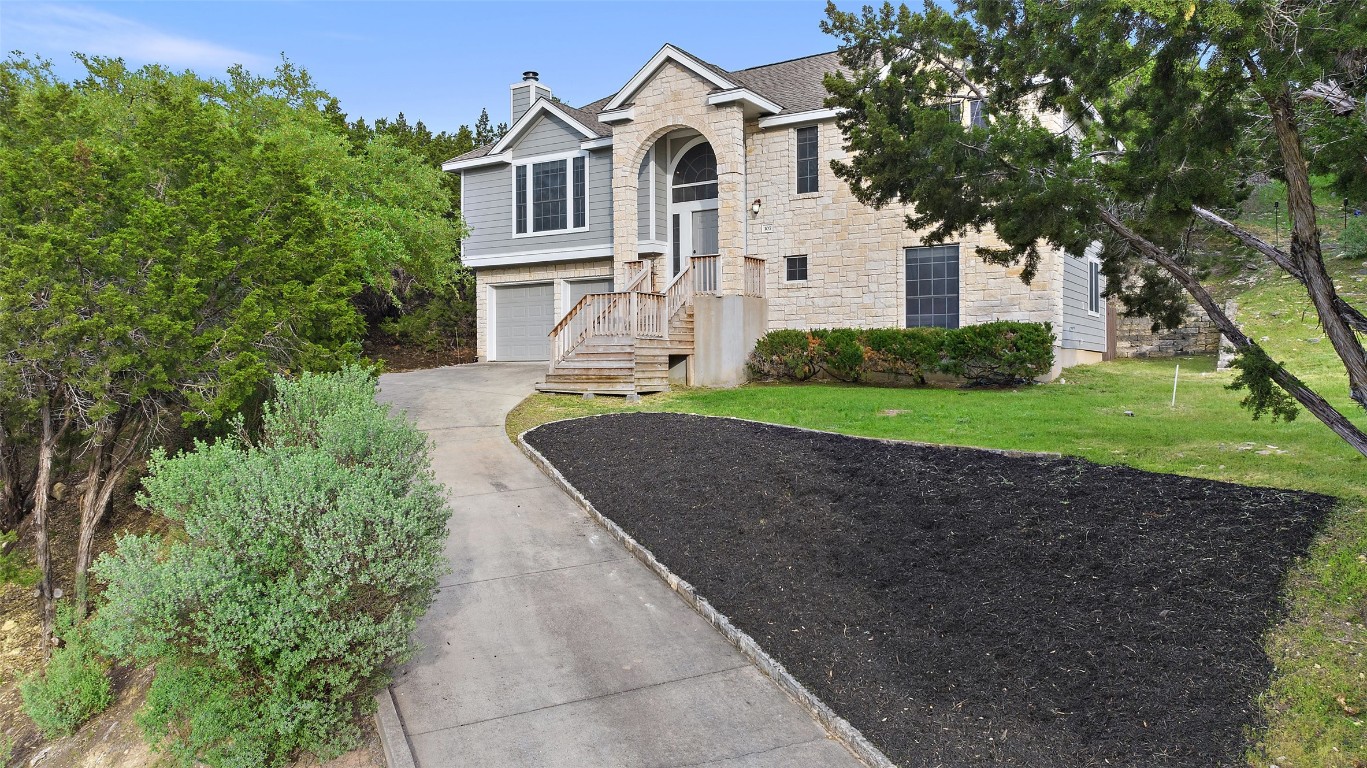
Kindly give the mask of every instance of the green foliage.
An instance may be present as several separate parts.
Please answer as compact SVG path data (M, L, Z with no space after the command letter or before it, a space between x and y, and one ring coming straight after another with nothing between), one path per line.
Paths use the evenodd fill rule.
M89 625L77 625L73 610L65 605L58 608L57 634L66 644L53 651L44 673L21 680L20 691L25 711L44 735L49 738L70 735L84 722L110 705L113 700L108 664L99 655Z
M281 765L301 750L328 758L356 744L358 719L373 709L372 694L388 681L388 667L411 656L410 634L435 593L448 510L430 473L425 435L374 401L376 381L365 371L351 366L335 374L276 380L276 394L262 417L261 436L252 444L229 438L174 457L158 451L152 458L140 503L184 529L169 545L151 536L122 536L117 552L100 557L93 571L106 582L105 603L93 622L97 633L112 656L158 665L141 721L150 740L171 739L170 750L186 765L198 760L213 766Z
M852 329L833 329L819 335L815 353L817 364L828 374L834 378L844 381L857 381L862 378L865 359L859 331Z
M916 384L925 384L927 373L937 371L960 377L973 386L1002 386L1028 382L1048 373L1053 363L1053 336L1051 325L1003 321L949 330L934 328L880 329L776 330L759 339L750 359L750 368L760 379L802 381L821 371L840 381L862 381L871 373L908 377Z
M431 290L418 289L410 292L402 306L379 324L381 330L403 342L434 351L445 347L473 346L475 334L474 325L475 316L474 281L472 273L466 272L454 284Z
M804 381L816 374L817 368L811 356L812 339L806 331L783 329L769 332L758 340L749 360L749 370L758 378L768 380L789 380Z
M18 533L14 530L0 533L0 585L13 583L22 586L32 586L36 581L39 575L36 570L27 566L26 559L18 549L12 546L17 542Z
M944 332L936 328L908 328L904 329L869 329L864 335L866 365L871 372L907 376L924 385L926 373L938 370Z
M1342 254L1345 258L1362 259L1367 259L1367 216L1350 217L1347 227L1343 231L1339 240Z
M0 65L0 303L0 348L14 351L0 359L0 379L35 397L57 386L74 396L53 408L78 407L86 424L120 411L147 412L166 405L209 420L232 413L278 371L334 369L357 356L364 325L352 300L365 285L382 292L393 289L396 273L420 274L436 282L455 279L453 253L463 229L451 213L442 173L383 135L355 148L334 118L335 104L304 72L284 61L268 79L234 68L220 81L154 66L131 70L121 60L79 56L89 75L75 84L56 79L49 64L14 56Z
M1252 413L1253 419L1258 420L1264 413L1271 413L1274 421L1281 419L1292 422L1298 414L1297 402L1273 381L1271 376L1281 366L1270 358L1261 348L1253 347L1241 351L1230 364L1240 372L1227 387L1231 390L1247 390L1248 394L1240 403Z
M1006 386L1029 382L1048 373L1052 366L1054 336L1050 324L999 321L985 324L965 326L945 334L942 348L943 362L941 369L946 373L964 378L973 386Z

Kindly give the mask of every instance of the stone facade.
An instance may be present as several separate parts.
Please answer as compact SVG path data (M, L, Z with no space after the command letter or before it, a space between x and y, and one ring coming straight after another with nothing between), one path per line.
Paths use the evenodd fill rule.
M1152 329L1153 320L1147 317L1135 317L1129 318L1116 314L1116 356L1124 358L1171 357L1176 356L1218 354L1222 335L1201 307L1191 304L1183 324L1174 330L1161 329L1155 333Z
M833 175L829 162L849 158L842 146L843 138L834 122L818 123L819 193L796 194L796 130L789 126L761 130L754 120L746 126L748 198L761 200L761 213L747 216L749 254L765 260L770 328L868 327L898 327L905 324L906 304L904 248L923 245L921 234L905 228L906 208L873 209L856 200L848 186ZM977 246L1001 244L989 231L960 239L960 323L965 325L998 320L1050 322L1058 329L1062 319L1062 255L1046 249L1032 285L1019 280L1021 269L988 264L974 254ZM803 282L786 282L786 256L807 255L808 279Z
M643 157L659 138L680 130L696 131L710 143L717 158L718 186L718 239L721 256L721 288L724 293L740 294L743 283L743 257L745 250L747 200L745 186L745 117L740 104L710 106L706 102L714 86L675 62L667 61L632 97L633 120L613 127L614 259L619 283L628 277L626 263L637 260L637 173Z
M559 319L570 307L564 305L567 295L565 280L613 277L612 261L605 259L595 260L547 263L481 268L475 271L476 283L477 351L479 360L488 360L488 336L492 291L496 286L547 282L554 281L554 315Z

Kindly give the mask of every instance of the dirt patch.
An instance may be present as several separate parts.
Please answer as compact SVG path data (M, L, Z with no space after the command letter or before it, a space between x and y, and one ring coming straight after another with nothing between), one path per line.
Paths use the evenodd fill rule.
M383 362L385 372L401 372L477 362L476 349L469 347L431 349L415 345L401 343L392 337L375 331L363 341L362 350L365 357Z
M1328 497L1164 475L1070 459L1015 457L964 449L899 445L730 420L671 414L622 414L542 426L527 439L596 505L780 660L795 676L901 765L1238 766L1271 668L1260 641L1279 616L1282 579L1335 502Z

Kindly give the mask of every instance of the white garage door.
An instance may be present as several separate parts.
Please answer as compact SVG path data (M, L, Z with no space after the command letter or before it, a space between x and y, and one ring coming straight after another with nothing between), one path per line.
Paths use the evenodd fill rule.
M496 341L493 359L500 361L532 361L549 360L550 340L548 336L554 324L553 283L543 283L495 288L495 333Z

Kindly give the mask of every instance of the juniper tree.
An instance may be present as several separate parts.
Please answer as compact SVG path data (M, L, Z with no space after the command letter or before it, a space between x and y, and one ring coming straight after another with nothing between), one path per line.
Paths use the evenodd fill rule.
M912 203L908 227L929 229L932 243L990 226L1005 245L976 251L988 263L1022 265L1024 280L1033 277L1044 243L1077 255L1101 241L1109 295L1117 297L1127 315L1144 315L1173 328L1191 297L1239 351L1237 384L1250 390L1245 402L1255 415L1292 418L1297 401L1362 454L1367 454L1367 435L1248 338L1219 307L1180 250L1182 233L1197 221L1259 252L1301 283L1347 375L1352 400L1367 407L1367 358L1357 333L1367 330L1363 314L1338 295L1324 264L1310 183L1311 168L1334 174L1344 194L1367 195L1367 134L1363 101L1367 80L1367 9L1347 1L1109 0L1081 3L993 0L963 1L949 11L928 3L920 13L887 5L847 14L829 3L823 29L841 39L840 60L854 72L825 79L853 159L832 164L860 200L875 205ZM1280 249L1216 213L1241 201L1253 170L1266 170L1286 181L1291 233L1289 247ZM968 98L978 102L986 120L961 125L943 105ZM1056 132L1037 118L1040 112L1062 115L1068 128Z
M75 84L57 80L46 63L13 57L0 65L0 406L0 461L7 499L32 497L44 641L50 633L53 611L47 528L54 457L65 435L74 435L85 468L74 579L80 614L88 604L86 581L97 526L117 485L172 419L213 420L229 415L280 371L334 368L356 357L364 325L352 301L365 285L385 290L397 266L436 272L456 269L452 254L462 228L451 218L440 172L382 137L353 152L322 109L329 100L302 71L285 62L267 79L235 67L221 82L151 66L131 71L120 60L80 57L89 75ZM6 458L26 451L37 470L32 479L22 471L27 464Z

